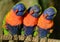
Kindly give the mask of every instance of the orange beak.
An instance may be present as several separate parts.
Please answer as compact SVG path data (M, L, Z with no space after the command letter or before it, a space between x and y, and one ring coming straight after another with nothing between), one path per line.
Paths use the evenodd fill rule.
M33 14L34 12L32 9L29 14Z
M17 13L19 11L17 10L14 12Z

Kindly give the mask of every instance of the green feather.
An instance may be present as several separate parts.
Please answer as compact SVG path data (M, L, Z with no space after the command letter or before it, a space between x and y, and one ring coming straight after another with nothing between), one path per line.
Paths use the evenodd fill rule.
M54 0L40 0L40 2L39 2L41 5L43 9L44 10L49 7L52 6L54 6Z
M36 28L35 28L33 36L36 37L38 34L38 27L36 25Z

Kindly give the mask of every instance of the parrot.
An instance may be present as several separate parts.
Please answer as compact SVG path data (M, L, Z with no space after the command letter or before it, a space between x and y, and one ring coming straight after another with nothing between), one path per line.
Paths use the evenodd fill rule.
M26 17L28 13L29 14L29 11L33 5L34 6L34 5L38 5L38 6L41 8L40 12L41 11L40 14L41 14L42 10L41 6L40 7L39 0L20 0L20 3L24 3L24 5L26 6L26 12L25 14L24 17ZM25 32L24 32L24 29L22 28L21 35L24 35ZM33 35L36 35L37 34L37 32L34 32ZM34 31L38 31L35 28ZM24 26L23 26L24 27ZM36 27L35 27L36 28Z
M23 25L24 31L25 32L24 35L27 36L32 35L35 27L37 25L38 17L40 16L41 10L40 6L35 4L36 5L31 6L28 11L28 14L24 17L23 21Z
M38 21L37 25L39 34L38 34L40 38L48 37L47 36L47 35L50 31L52 28L54 24L53 20L55 17L57 13L57 11L55 7L51 6L51 7L46 8L39 18Z
M15 4L12 8L6 15L4 18L2 27L3 33L4 35L8 35L10 32L11 35L20 34L19 31L21 29L23 21L23 16L25 12L26 8L24 4L22 3L19 3Z

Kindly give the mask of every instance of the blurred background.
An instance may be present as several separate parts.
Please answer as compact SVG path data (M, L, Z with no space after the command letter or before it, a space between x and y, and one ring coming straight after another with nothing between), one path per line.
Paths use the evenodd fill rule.
M42 10L43 10L50 6L54 6L57 10L57 14L55 18L54 19L54 23L55 23L53 27L53 31L54 30L52 34L51 34L49 38L58 39L60 39L60 0L37 0L40 5L42 6ZM2 22L5 15L12 7L14 5L21 0L0 0L0 34L2 34L1 27L2 29ZM26 0L26 1L27 1L28 0ZM30 0L30 1L31 1L32 0Z

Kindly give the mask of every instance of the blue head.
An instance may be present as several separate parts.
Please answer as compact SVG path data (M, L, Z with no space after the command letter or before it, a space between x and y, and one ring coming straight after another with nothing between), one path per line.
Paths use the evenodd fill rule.
M14 11L18 10L17 11L16 15L17 14L19 16L23 16L24 14L25 9L26 9L24 5L25 4L20 3L18 4L16 4L13 8Z
M31 7L30 10L31 12L31 9L34 13L31 15L37 18L38 17L40 12L41 12L41 7L37 5L35 5Z
M43 14L45 15L49 15L47 17L48 20L52 20L56 15L57 12L55 8L54 7L50 7L48 8L45 10L44 10Z

